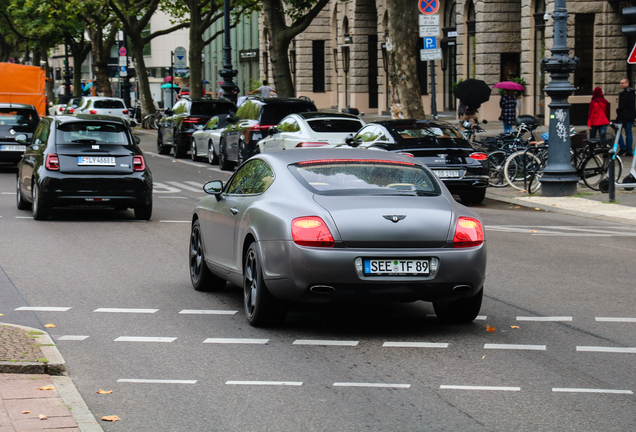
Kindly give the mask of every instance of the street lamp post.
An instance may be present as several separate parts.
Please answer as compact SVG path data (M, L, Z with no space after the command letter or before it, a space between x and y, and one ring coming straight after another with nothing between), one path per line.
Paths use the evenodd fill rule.
M551 81L544 90L551 98L548 148L548 161L541 180L541 195L549 197L570 196L576 194L578 179L575 168L571 165L570 148L570 104L567 97L576 90L569 81L568 77L575 69L579 61L576 57L570 59L567 44L567 19L566 0L555 0L555 9L552 15L554 26L553 46L550 59L544 57L541 61L541 66L545 71L550 73Z
M223 69L219 70L219 74L224 80L221 85L222 90L223 88L224 97L229 99L236 104L237 99L237 95L234 91L236 85L233 81L233 78L238 75L238 71L233 69L232 68L230 30L230 0L224 0L223 4L224 10L224 62Z

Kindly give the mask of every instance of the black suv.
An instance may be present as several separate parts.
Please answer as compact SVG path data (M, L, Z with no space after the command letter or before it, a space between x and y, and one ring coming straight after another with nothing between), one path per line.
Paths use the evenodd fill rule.
M171 148L174 148L174 154L175 158L182 158L186 156L190 146L192 133L197 130L197 125L205 125L210 118L217 115L228 114L234 114L237 108L230 100L222 98L220 99L198 98L183 97L170 109L166 109L159 126L157 138L157 150L159 154L169 154Z
M222 170L228 170L234 161L238 165L258 151L257 142L266 136L266 132L270 127L275 126L285 117L290 114L305 112L317 111L315 105L308 100L293 98L274 98L248 97L240 106L235 116L228 117L229 124L221 133L219 152L219 164Z
M29 141L39 121L39 116L37 110L33 105L12 103L0 103L0 163L4 163L17 164L21 159L26 148L26 144L16 142L15 138L19 135L25 135Z

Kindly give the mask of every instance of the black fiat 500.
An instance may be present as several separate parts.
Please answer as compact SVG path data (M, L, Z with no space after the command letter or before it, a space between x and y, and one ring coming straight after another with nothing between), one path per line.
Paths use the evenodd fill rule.
M16 137L20 135L26 135L29 140L39 120L39 116L37 111L33 105L9 103L0 103L0 163L9 163L13 165L17 164L20 160L25 149L25 145L20 143L16 142Z
M29 143L25 135L16 137L16 141L27 145L25 153L18 165L17 186L17 208L23 210L31 208L35 220L47 219L52 207L97 207L114 208L118 210L134 209L135 218L139 220L150 220L152 213L152 175L138 146L138 137L134 137L125 121L117 117L96 115L85 115L69 116L44 117L38 125Z

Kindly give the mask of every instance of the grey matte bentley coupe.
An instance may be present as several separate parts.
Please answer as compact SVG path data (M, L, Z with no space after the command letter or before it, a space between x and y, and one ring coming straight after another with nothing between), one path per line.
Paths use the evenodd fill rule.
M472 322L481 308L486 268L486 246L482 221L476 213L456 202L444 184L425 166L412 157L374 150L302 149L256 155L240 166L226 184L216 181L207 182L203 189L210 195L199 202L193 213L189 252L189 265L192 284L197 291L213 291L222 289L228 281L243 287L245 312L248 322L254 326L265 326L284 322L287 302L323 300L431 301L438 319L447 322Z

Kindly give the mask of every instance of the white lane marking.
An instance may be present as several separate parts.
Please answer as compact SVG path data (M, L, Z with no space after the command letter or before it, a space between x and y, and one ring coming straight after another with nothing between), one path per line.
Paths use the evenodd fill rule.
M187 199L190 197L180 196L159 196L158 199Z
M384 342L383 347L403 347L426 348L448 348L449 343L442 343L420 342Z
M597 393L620 394L633 394L633 391L629 390L625 390L603 389L598 389L576 388L552 388L552 392L559 392L582 393Z
M539 235L575 235L586 236L587 233L591 236L635 236L636 233L633 233L621 231L615 231L611 228L597 227L593 227L554 226L540 226L496 225L486 225L486 230L515 233L525 233ZM563 233L554 230L573 231L575 233Z
M623 353L636 353L636 348L630 347L625 348L621 347L611 347L589 346L577 346L575 351L588 352L600 352Z
M189 220L161 220L158 222L163 223L191 223L191 221Z
M113 341L120 342L158 342L167 343L172 342L178 338L176 337L138 337L124 336L120 336Z
M205 184L192 181L184 181L184 183L197 187L199 192L201 192L203 188L204 185Z
M539 316L535 317L527 316L517 316L516 319L518 321L539 321L543 322L550 321L572 321L572 317L570 316L543 316L539 317Z
M229 344L267 344L269 341L269 339L262 339L240 338L209 338L205 340L204 339L203 343Z
M72 308L70 307L29 307L23 306L25 307L20 307L15 309L15 311L40 311L59 312L63 312L67 311Z
M198 192L202 192L202 187L196 188L187 185L179 182L173 181L167 181L166 183L177 187L181 189L184 189L189 191Z
M5 195L15 195L18 193L16 192L3 192L0 194Z
M230 310L183 310L178 313L181 314L193 314L214 315L233 315L239 312L235 310L234 311Z
M99 308L93 311L93 312L116 313L141 313L150 314L155 313L160 309L144 309L124 308Z
M636 322L636 318L631 318L623 317L625 318L617 317L597 317L594 319L598 322Z
M15 219L33 219L33 217L31 216L16 216Z
M579 237L612 237L612 235L608 234L597 234L575 233L551 233L545 232L547 233L536 232L538 233L532 233L532 235L539 236L558 236Z
M498 349L521 350L546 350L546 345L534 345L512 344L499 344L487 343L484 345L484 349Z
M467 390L477 390L500 391L521 391L520 387L509 387L487 386L478 386L456 385L441 385L439 389L444 389Z
M262 385L283 386L300 386L304 383L301 382L277 381L228 381L224 384L229 385Z
M153 193L176 193L181 192L180 189L169 186L163 183L157 182L153 182Z
M374 383L366 383L344 382L337 382L332 385L335 387L356 387L379 388L410 388L411 384L396 384Z
M474 319L477 320L486 320L487 318L487 316L485 315L479 315Z
M357 346L360 341L349 341L327 340L297 340L293 342L293 345L309 345L330 346Z
M151 383L172 384L196 384L198 380L182 380L160 379L119 379L115 382L122 383Z
M79 341L87 339L90 336L76 335L64 335L56 338L58 340L68 340Z

